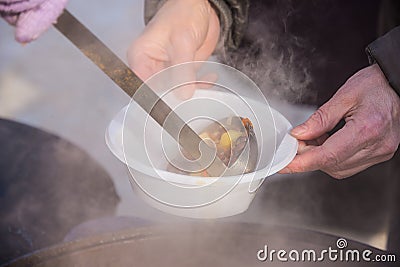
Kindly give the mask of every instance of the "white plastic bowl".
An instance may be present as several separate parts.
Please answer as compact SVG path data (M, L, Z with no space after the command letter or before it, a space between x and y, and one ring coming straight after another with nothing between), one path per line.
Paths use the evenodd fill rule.
M197 90L192 99L205 97L229 103L239 109L239 114L244 117L248 117L255 125L255 132L259 144L265 144L260 151L259 166L255 172L242 175L217 178L204 178L172 173L165 170L167 163L166 159L162 156L163 150L159 136L162 130L151 118L146 122L146 113L134 102L122 109L111 122L106 132L106 142L109 148L116 157L127 165L132 175L130 180L134 191L145 201L150 205L162 211L175 215L194 218L215 218L231 216L246 211L255 195L256 189L262 182L264 178L277 172L286 166L295 156L297 149L297 140L287 133L292 126L286 118L277 111L263 103L253 99L245 98L246 103L250 103L252 110L242 109L233 95L225 92L209 90ZM194 200L191 204L198 203L199 198L214 199L203 205L175 205L169 203L185 203L185 201ZM253 114L269 114L271 119L259 123ZM182 187L203 187L199 197L190 190L181 190ZM198 110L202 108L191 105L191 110ZM155 162L149 162L148 157L156 158ZM213 111L222 118L224 114L218 114L218 109ZM188 111L184 111L189 117L194 115ZM124 123L131 128L123 129ZM219 196L222 189L226 194ZM191 126L196 130L196 125Z

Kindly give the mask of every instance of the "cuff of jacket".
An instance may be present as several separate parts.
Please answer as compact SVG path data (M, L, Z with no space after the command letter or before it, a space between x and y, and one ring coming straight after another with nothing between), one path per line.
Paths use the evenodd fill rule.
M249 0L209 0L209 1L216 11L219 18L221 27L220 44L229 49L235 49L239 46L245 32L248 20L248 16Z
M369 60L370 64L377 63L381 69L389 83L392 88L400 95L400 25L383 36L379 38L367 46L366 50Z

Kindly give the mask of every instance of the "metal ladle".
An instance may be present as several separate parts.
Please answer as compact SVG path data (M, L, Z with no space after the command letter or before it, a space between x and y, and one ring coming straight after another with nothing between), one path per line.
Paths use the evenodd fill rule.
M231 142L229 149L228 163L224 162L228 167L226 175L236 175L244 173L248 173L254 171L256 167L258 159L258 146L256 136L254 130L253 125L249 119L235 116L232 116L211 124L206 129L206 130L214 128L224 128L219 130L223 132L223 136L228 136ZM230 131L238 131L240 135L238 138L231 136Z

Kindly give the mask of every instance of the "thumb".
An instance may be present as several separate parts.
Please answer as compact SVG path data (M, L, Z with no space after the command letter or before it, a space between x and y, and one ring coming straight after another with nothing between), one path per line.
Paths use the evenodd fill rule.
M197 80L196 69L197 71L196 64L186 64L181 67L173 70L173 79L180 84L184 84L176 89L176 93L178 97L184 100L188 99L192 97L196 88L195 83ZM192 43L185 43L185 37L181 42L174 47L170 54L170 62L172 66L184 63L193 62L194 60L196 50Z
M308 119L308 120L291 130L291 135L298 139L303 140L311 140L315 139L332 130L345 115L348 112L352 105L349 104L348 101L343 101L343 96L339 93L340 94L335 94L332 98L312 114Z

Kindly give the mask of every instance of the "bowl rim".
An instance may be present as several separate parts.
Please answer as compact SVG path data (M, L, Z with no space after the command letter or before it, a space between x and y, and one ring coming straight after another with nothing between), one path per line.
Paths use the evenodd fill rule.
M113 154L115 156L129 168L149 176L155 179L161 179L168 182L185 185L190 185L209 184L214 182L221 178L224 179L230 179L234 178L235 181L240 176L239 184L260 180L276 173L290 163L297 153L298 144L297 140L288 133L286 133L280 145L276 149L275 154L271 162L266 167L252 172L239 175L234 175L218 177L209 177L193 176L171 172L162 169L150 167L140 162L132 161L128 165L128 161L124 153L122 144L122 149L117 149L118 145L111 140L116 139L111 137L110 128L120 120L122 114L122 125L125 123L126 111L131 103L123 107L114 117L106 129L105 134L105 140L108 147ZM274 165L275 157L276 154L285 139L286 145L291 146L292 148L284 160ZM280 122L288 129L292 128L291 123L279 112L270 106L268 107L271 111L274 122L274 126L277 118L279 118ZM259 104L263 104L263 103L247 97L245 101L256 102ZM120 126L121 132L121 140L123 143L123 132ZM218 91L210 93L223 94L228 94L224 92L216 92ZM117 150L120 150L121 156ZM141 107L135 106L136 109ZM156 176L153 174L159 174ZM162 176L163 178L157 177Z

